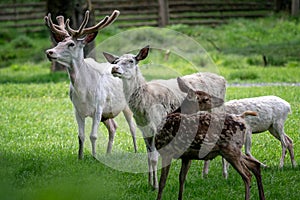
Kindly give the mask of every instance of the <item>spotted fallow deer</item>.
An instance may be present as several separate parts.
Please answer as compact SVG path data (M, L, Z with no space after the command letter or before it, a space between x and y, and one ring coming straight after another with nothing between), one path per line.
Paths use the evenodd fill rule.
M252 111L246 111L239 115L220 113L215 112L211 113L206 111L196 112L208 103L202 97L208 96L204 93L198 93L194 92L194 96L198 97L196 101L190 100L192 90L186 90L189 91L187 96L178 109L166 116L158 127L155 137L155 146L162 158L162 167L157 198L157 200L161 200L163 191L165 186L171 164L173 158L180 158L182 161L179 177L180 186L179 189L178 200L183 200L184 182L192 160L211 160L220 155L228 161L233 166L243 179L245 186L245 200L250 200L251 171L256 177L260 200L265 199L260 168L260 162L250 156L244 155L241 150L244 143L246 128L245 115L257 116L257 113ZM185 87L184 82L179 78L177 78L180 88Z
M115 10L111 15L106 17L93 27L85 28L89 19L89 11L86 11L84 19L78 30L72 29L69 25L70 20L68 18L65 23L63 16L57 16L57 20L58 24L54 24L51 19L51 15L45 16L45 21L57 43L55 47L46 51L46 55L50 61L55 61L67 67L70 80L70 98L75 109L75 115L78 127L79 150L78 155L79 159L83 159L83 153L85 137L85 117L92 117L92 127L90 135L90 139L92 146L92 155L96 157L96 149L97 131L100 121L104 123L109 133L109 140L107 148L107 153L111 152L117 126L113 119L122 111L129 125L133 141L135 151L137 151L135 135L136 128L133 119L133 115L128 106L124 97L122 81L112 76L110 72L109 66L103 63L97 63L94 59L90 58L85 59L83 49L85 45L94 40L100 30L111 24L119 16L119 11Z

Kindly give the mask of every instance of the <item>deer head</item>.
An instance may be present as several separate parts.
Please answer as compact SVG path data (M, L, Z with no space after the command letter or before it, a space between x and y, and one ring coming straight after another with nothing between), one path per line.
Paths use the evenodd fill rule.
M179 76L177 80L179 87L182 92L187 93L187 95L181 105L181 111L187 114L195 113L199 111L205 111L223 105L224 101L223 99L214 96L202 91L197 91L188 86Z
M148 55L150 46L148 44L147 46L141 49L137 55L129 54L125 54L119 57L109 53L105 52L103 52L103 54L107 61L112 64L112 72L113 76L126 79L131 79L131 78L136 76L138 65L137 65L139 61L144 60Z
M80 26L77 30L72 29L69 24L70 20L68 18L65 23L63 16L57 16L56 19L59 24L54 24L51 18L50 12L44 19L46 24L49 28L52 34L54 39L57 43L57 46L53 48L46 51L47 56L49 60L55 60L60 63L68 67L73 59L78 60L83 59L83 47L88 43L94 40L98 33L98 31L113 23L115 19L119 16L119 11L115 10L110 16L107 16L94 26L86 28L89 18L89 11L86 11L83 21Z

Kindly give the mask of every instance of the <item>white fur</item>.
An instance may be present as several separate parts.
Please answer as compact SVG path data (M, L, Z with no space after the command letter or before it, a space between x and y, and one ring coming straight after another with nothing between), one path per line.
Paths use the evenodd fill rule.
M225 108L226 112L236 114L243 112L247 110L251 110L258 113L258 117L247 117L246 120L247 124L247 128L245 146L245 153L251 156L251 142L252 134L261 133L265 131L269 131L273 136L281 142L282 150L282 154L279 165L281 169L284 164L284 159L288 148L291 160L293 166L296 166L296 162L294 159L294 155L293 144L292 140L284 131L284 124L286 120L288 115L291 111L290 104L284 100L276 96L261 96L263 97L248 98L236 100L232 100L225 103ZM223 165L223 176L227 177L226 165ZM208 171L207 163L206 166L203 170L203 174L206 175Z
M284 163L284 160L287 148L288 148L290 153L292 164L295 165L292 140L285 134L284 129L284 124L286 120L288 115L291 111L290 104L284 100L276 96L261 96L263 97L248 98L237 100L232 100L225 103L226 112L236 114L243 110L251 110L255 111L259 114L259 118L251 117L246 118L246 120L248 127L247 135L245 145L246 154L251 155L250 149L251 147L251 133L261 133L265 131L269 131L273 136L281 142L282 150L282 156L280 162L280 167L283 167Z
M129 125L133 140L135 152L137 151L135 135L135 125L133 119L133 115L128 106L124 97L122 81L120 79L116 78L111 75L111 66L105 63L97 63L94 59L90 58L84 59L83 54L84 41L69 37L63 41L58 43L57 46L46 51L49 59L54 59L67 67L68 73L71 81L70 88L70 97L75 109L75 114L78 126L79 151L78 155L80 159L83 158L83 149L85 137L85 117L92 117L92 127L90 135L90 139L92 144L92 153L95 158L96 154L96 144L98 127L101 120L102 120L109 132L109 140L107 148L107 153L111 152L117 126L113 119L115 117L122 111ZM73 42L75 45L71 47L68 45Z

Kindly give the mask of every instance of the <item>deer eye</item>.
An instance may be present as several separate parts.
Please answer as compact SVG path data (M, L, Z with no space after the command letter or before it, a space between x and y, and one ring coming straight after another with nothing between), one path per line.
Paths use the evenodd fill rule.
M73 42L71 43L70 44L69 42L68 47L74 47L75 45Z
M117 59L112 62L110 63L113 64L117 64L118 63L118 59Z
M129 63L133 64L135 62L133 60L129 60Z

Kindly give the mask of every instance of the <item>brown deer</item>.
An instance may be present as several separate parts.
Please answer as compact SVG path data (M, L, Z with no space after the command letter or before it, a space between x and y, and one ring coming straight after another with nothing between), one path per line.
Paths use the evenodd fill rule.
M192 160L211 160L220 155L228 161L237 171L241 176L245 184L245 199L250 200L251 170L256 177L260 199L265 200L260 168L260 163L252 157L244 155L241 150L244 143L245 134L246 130L246 126L244 117L247 115L258 115L254 112L250 111L246 111L240 115L227 114L223 113L210 113L206 111L197 112L197 110L192 110L188 107L200 107L201 102L189 101L187 97L180 107L181 112L173 112L167 115L158 128L155 137L155 146L162 158L162 167L157 200L162 199L162 194L168 175L171 164L172 158L180 158L182 161L181 169L179 177L180 185L178 199L181 200L183 197L184 182ZM185 83L178 77L178 82L179 86ZM202 99L200 94L195 93L196 96L200 95L198 99Z

